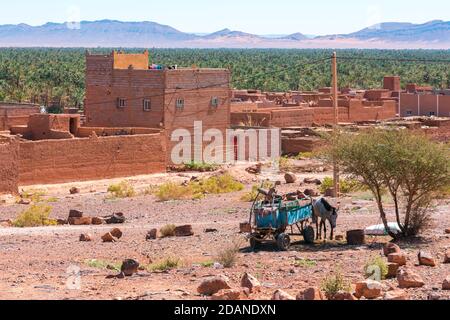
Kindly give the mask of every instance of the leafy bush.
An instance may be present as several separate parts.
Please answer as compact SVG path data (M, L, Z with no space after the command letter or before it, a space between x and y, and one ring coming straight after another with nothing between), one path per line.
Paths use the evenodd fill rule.
M218 165L214 164L210 164L203 162L204 163L200 163L193 161L189 163L185 163L184 166L187 170L193 171L204 172L209 172L216 171L219 167Z
M386 278L388 274L388 266L386 262L382 257L378 256L377 256L368 261L365 267L364 268L364 272L366 277L369 278L379 275L381 279L372 279L375 280L380 281L386 279ZM374 266L378 270L374 271Z
M157 191L155 193L156 197L161 201L192 199L194 196L194 191L191 184L184 186L172 182L168 182L158 187Z
M43 198L46 194L44 190L26 190L28 191L24 191L20 194L20 198L29 200L33 203L38 203L43 201L42 196Z
M172 224L167 224L169 225L166 225L160 229L160 233L163 238L167 237L171 237L175 236L175 232L176 226Z
M291 160L290 161L289 157L283 156L278 159L278 162L279 170L283 172L288 171L293 168L292 167Z
M340 270L336 270L334 274L325 278L321 285L321 289L325 294L327 298L327 299L332 300L336 295L339 291L350 292L351 290L351 283L343 278L342 274L341 274Z
M223 174L223 175L212 177L200 182L201 191L205 194L221 194L234 192L243 190L244 186L239 182L234 179L231 175L227 174Z
M226 248L219 252L217 257L217 261L226 268L230 268L234 266L236 264L238 256L239 250L240 249L238 244L235 243L230 246Z
M260 188L265 189L269 189L273 187L273 183L272 183L269 181L265 181L261 184L263 185L255 185L253 186L251 191L246 193L241 197L241 201L248 202L253 202L257 196L258 194L258 189ZM264 195L259 195L257 201L262 201L260 200L264 199Z
M340 179L340 189L341 193L346 194L352 193L353 192L360 191L364 189L364 187L359 181L352 179ZM325 177L320 187L320 191L321 193L325 193L327 189L335 187L334 186L334 179L333 179L329 177Z
M19 217L12 223L16 227L29 227L48 226L52 226L57 225L57 221L49 218L49 216L52 210L52 207L45 205L34 204L20 214Z
M114 184L109 186L107 191L111 194L112 198L127 198L134 197L136 194L133 186L127 181L123 181L118 184Z
M169 257L157 263L152 264L147 268L151 271L158 271L163 272L178 268L181 263L181 260L177 258Z

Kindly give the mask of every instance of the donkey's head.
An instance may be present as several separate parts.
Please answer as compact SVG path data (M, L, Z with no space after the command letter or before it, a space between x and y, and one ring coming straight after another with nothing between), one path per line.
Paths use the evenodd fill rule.
M337 221L339 208L332 207L331 212L330 221L332 228L336 228L337 224Z

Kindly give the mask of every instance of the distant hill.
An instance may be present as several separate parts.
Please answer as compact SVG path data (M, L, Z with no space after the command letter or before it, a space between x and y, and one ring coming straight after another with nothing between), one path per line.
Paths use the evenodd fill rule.
M369 27L353 33L311 37L298 32L289 35L265 36L225 29L209 34L200 33L196 34L186 33L169 26L151 22L125 22L113 20L102 20L98 21L83 21L79 24L55 23L48 23L41 26L30 26L26 24L10 25L0 25L0 46L5 47L149 47L226 48L371 48L425 48L431 48L450 49L450 22L438 20L432 21L422 24L388 22Z

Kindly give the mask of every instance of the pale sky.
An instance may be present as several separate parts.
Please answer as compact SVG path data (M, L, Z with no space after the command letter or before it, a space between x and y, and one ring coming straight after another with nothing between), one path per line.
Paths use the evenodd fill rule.
M349 33L382 22L408 22L421 23L437 19L450 21L450 0L429 0L425 1L409 0L321 0L310 1L294 0L132 0L14 0L2 2L0 13L0 24L11 24L26 23L32 25L39 25L49 22L110 19L126 21L152 21L169 25L184 32L201 32L210 33L225 28L258 34L285 34L297 32L316 35L342 33Z

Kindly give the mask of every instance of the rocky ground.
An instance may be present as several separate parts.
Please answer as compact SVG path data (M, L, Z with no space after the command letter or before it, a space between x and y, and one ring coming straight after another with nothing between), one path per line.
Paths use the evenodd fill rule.
M276 290L281 290L295 297L302 290L312 287L319 287L324 279L339 269L345 278L354 284L364 279L364 267L371 258L382 255L383 245L391 239L387 237L368 238L365 246L350 246L344 241L318 241L313 245L304 245L302 237L295 238L290 252L278 252L270 244L253 253L243 235L239 233L239 224L248 220L250 204L239 200L259 179L235 167L231 172L246 184L246 191L222 195L210 195L201 200L160 202L152 195L141 195L131 198L111 200L107 198L106 188L115 181L103 181L47 186L36 186L27 189L45 189L45 197L51 198L52 218L66 219L70 209L82 210L85 215L95 217L106 216L115 212L123 212L127 219L126 223L118 226L123 232L123 237L115 243L104 243L100 237L116 226L107 225L91 226L64 226L29 228L0 227L0 298L7 299L208 299L197 293L197 287L210 276L227 276L230 287L240 290L242 275L248 272L260 281L261 291L250 294L249 299L270 299ZM441 289L444 279L450 275L450 265L443 263L445 254L450 248L450 235L444 232L450 225L450 199L439 201L433 216L432 227L420 238L398 244L407 258L407 267L422 278L425 286L404 290L410 299L450 299L450 293ZM340 212L336 234L344 237L347 231L381 223L374 203L367 193L359 193L340 200ZM170 258L180 259L180 266L168 271L141 270L129 278L110 277L118 274L110 266L119 266L124 259L135 259L144 267ZM194 236L146 240L146 235L149 230L169 224L193 226ZM191 175L177 173L129 179L139 193L149 185L169 180L181 182ZM235 266L224 270L213 265L219 253L237 243L240 249ZM298 183L281 186L281 192L318 187L299 183L305 178L331 176L331 172L315 173L297 172ZM28 205L5 203L0 206L0 220L15 219ZM419 250L429 251L437 263L436 267L417 266ZM399 288L396 278L382 282L383 291ZM79 242L81 233L90 233L93 238L93 242ZM80 187L81 193L70 196L69 189L74 186ZM204 232L215 228L216 232Z

